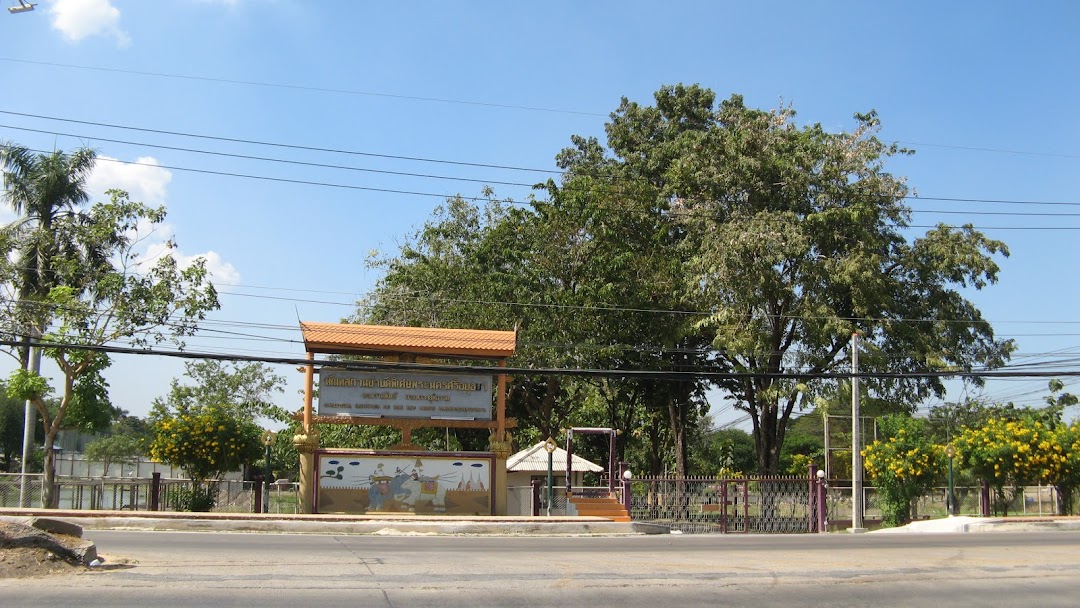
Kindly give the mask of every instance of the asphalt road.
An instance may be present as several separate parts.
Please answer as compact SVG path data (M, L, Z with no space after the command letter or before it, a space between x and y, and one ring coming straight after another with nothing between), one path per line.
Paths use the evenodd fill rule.
M7 606L360 606L693 606L738 605L849 606L1075 606L1080 598L1080 532L907 535L692 536L582 537L457 537L308 535L94 531L89 536L108 559L107 568L65 577L0 581L0 604Z

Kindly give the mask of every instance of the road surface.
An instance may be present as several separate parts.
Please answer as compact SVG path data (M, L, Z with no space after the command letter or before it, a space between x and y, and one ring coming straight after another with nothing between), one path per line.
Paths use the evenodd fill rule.
M745 536L739 535L596 537L447 537L95 531L88 534L108 560L104 569L61 577L0 581L0 602L5 606L235 606L582 606L759 606L763 605L868 606L1075 606L1080 596L1080 532L958 534Z

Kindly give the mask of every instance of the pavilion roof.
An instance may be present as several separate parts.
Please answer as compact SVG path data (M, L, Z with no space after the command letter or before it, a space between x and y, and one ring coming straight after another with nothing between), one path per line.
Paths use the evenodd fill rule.
M503 359L513 355L516 348L516 331L429 328L334 323L300 322L306 351L312 353L349 354L415 354L435 357L444 356L484 359Z

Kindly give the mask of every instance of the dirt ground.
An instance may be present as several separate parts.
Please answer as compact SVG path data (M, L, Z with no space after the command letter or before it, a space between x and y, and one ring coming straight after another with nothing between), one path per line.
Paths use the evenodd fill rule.
M0 522L0 578L18 578L46 576L52 574L67 573L89 569L76 559L66 559L50 548L39 546L19 546L19 539L25 538L27 526L12 523ZM47 534L51 541L62 547L75 547L82 539L56 534Z

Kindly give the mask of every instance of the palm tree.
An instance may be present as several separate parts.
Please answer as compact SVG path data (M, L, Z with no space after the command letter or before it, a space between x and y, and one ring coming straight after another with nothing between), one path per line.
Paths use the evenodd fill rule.
M47 324L49 313L41 304L52 288L62 284L85 283L85 279L73 276L61 277L61 267L55 263L60 259L76 259L86 263L85 272L103 262L97 252L80 251L79 243L70 237L70 231L61 229L61 224L68 220L74 225L87 222L87 218L78 208L90 199L86 191L86 181L96 161L96 151L82 147L69 155L57 150L49 154L36 154L24 147L4 142L0 147L0 164L3 168L3 198L21 218L2 229L2 239L15 251L18 264L14 284L16 299L16 317L23 328L32 330L23 332L25 346L30 343L30 334L41 331ZM20 362L25 369L28 363L28 347L20 348Z
M88 217L80 212L79 207L87 202L86 182L96 160L96 152L87 148L80 148L70 155L56 150L50 154L36 154L24 147L4 142L0 146L0 166L3 170L3 198L21 218L0 229L0 241L5 259L14 254L15 269L10 278L14 293L14 305L11 310L16 332L22 336L18 357L22 368L37 372L36 358L31 366L31 341L41 335L48 324L51 311L42 303L54 287L66 285L79 289L87 284L106 261L100 251L89 251L81 247L74 228L87 223ZM26 500L26 465L32 453L33 408L28 404L26 410L26 428L24 435L21 504ZM44 487L43 505L50 508L55 493ZM51 464L52 445L46 447L46 462Z

